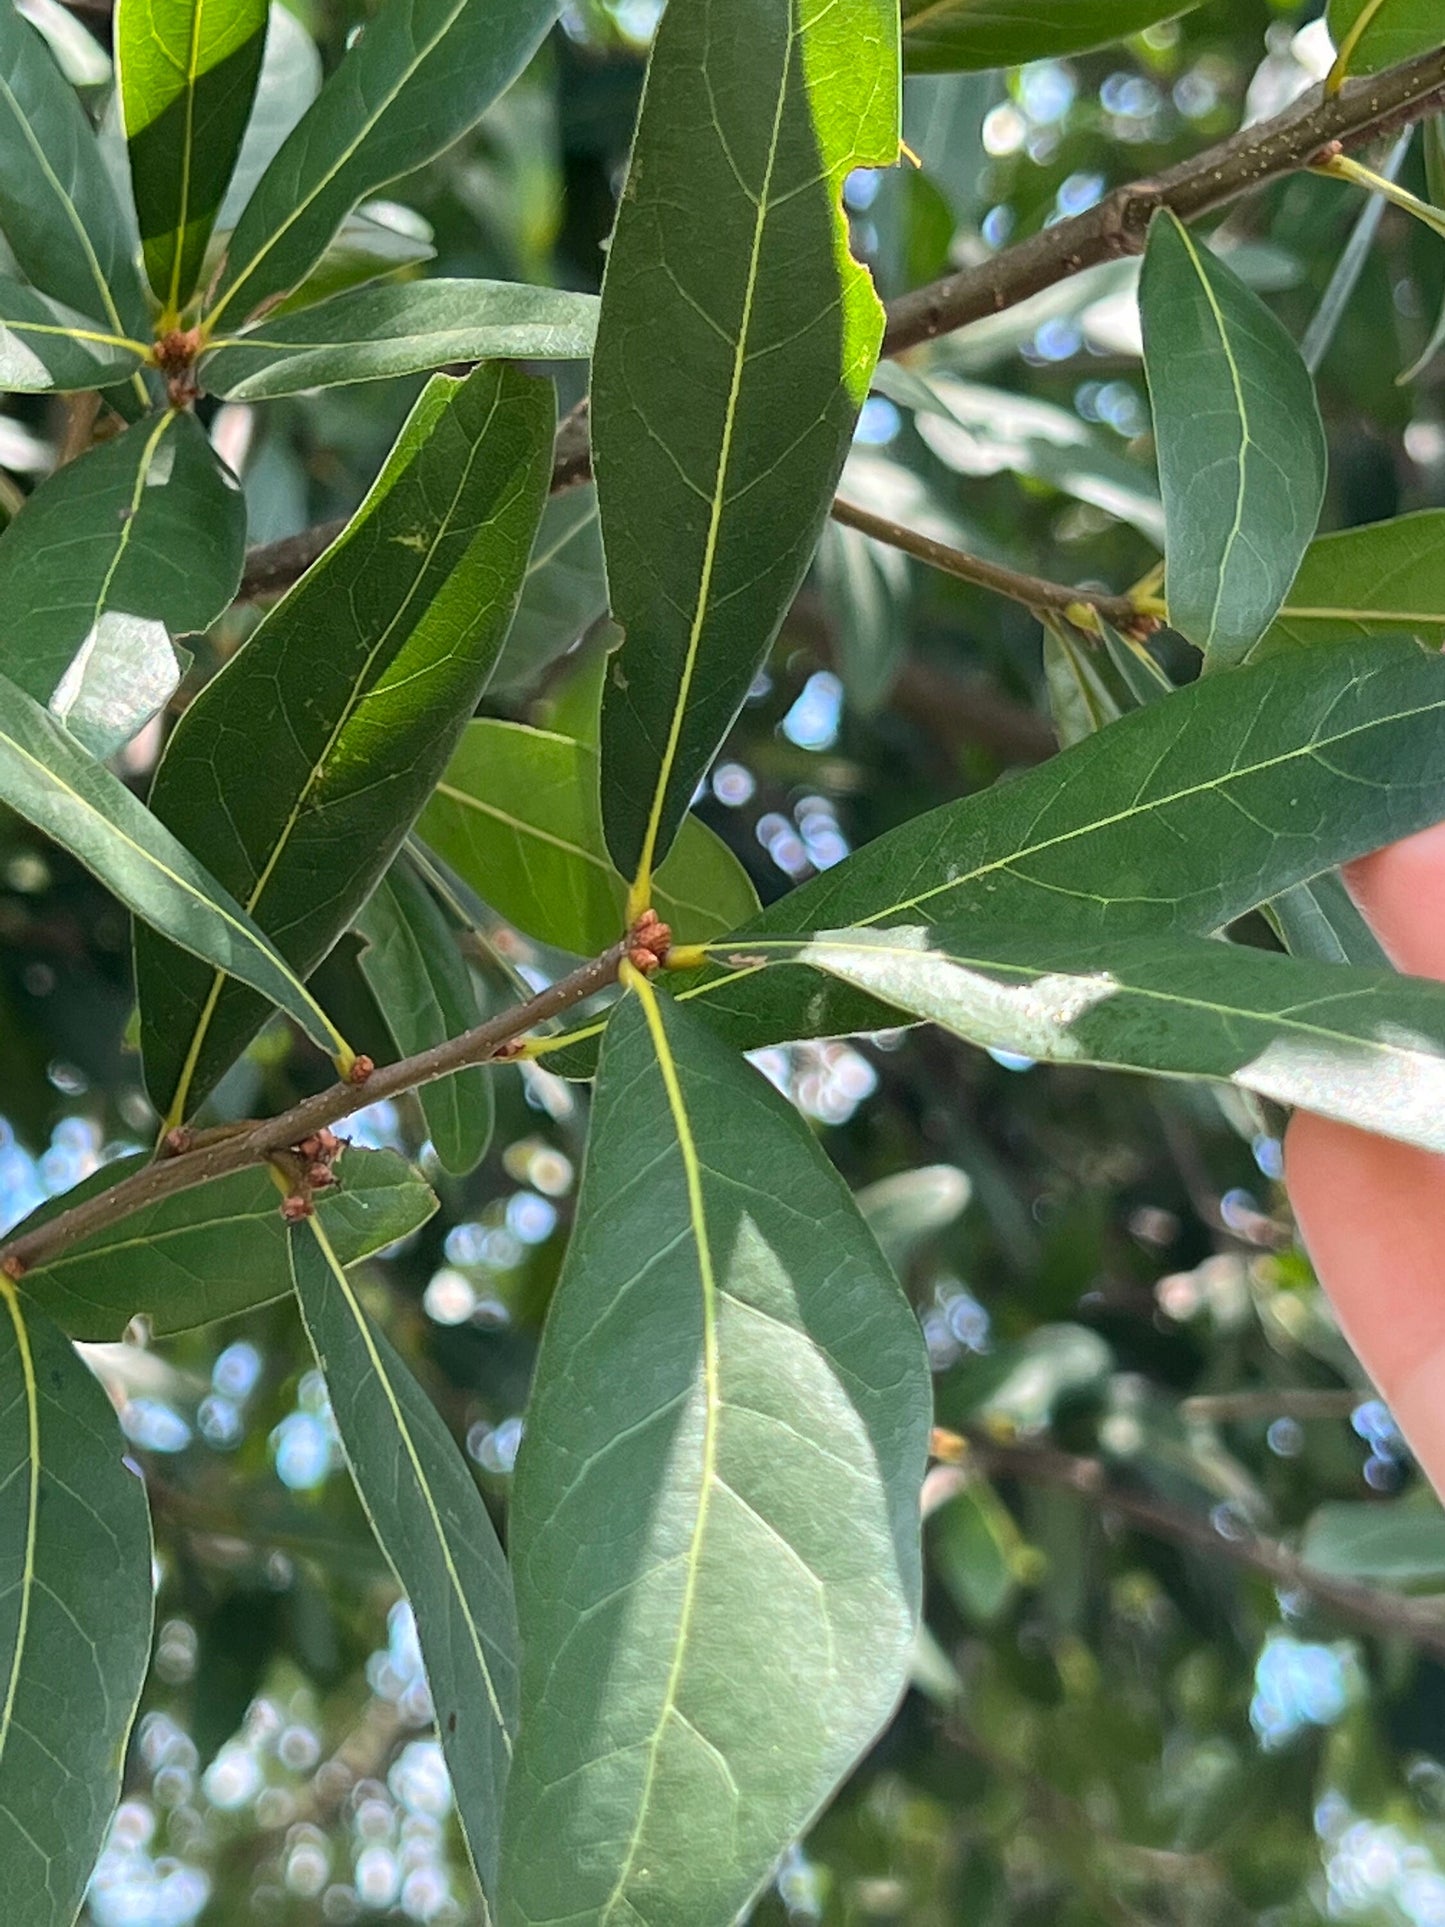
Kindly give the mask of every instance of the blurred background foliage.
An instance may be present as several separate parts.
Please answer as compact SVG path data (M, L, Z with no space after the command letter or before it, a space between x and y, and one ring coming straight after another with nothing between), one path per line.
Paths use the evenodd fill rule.
M974 1440L967 1459L930 1475L928 1615L911 1692L889 1733L780 1873L759 1920L981 1927L1445 1922L1445 1628L1415 1596L1445 1592L1445 1520L1332 1321L1294 1239L1280 1180L1279 1124L1233 1094L991 1058L924 1031L761 1053L856 1188L915 1302L936 1367L939 1420ZM120 1808L87 1905L90 1927L476 1920L409 1616L371 1542L289 1304L178 1340L94 1351L154 1497L160 1632ZM1040 759L1087 723L1089 683L1022 612L830 525L813 575L698 807L745 863L765 900L904 818ZM890 369L865 412L843 492L873 510L1036 574L1127 587L1153 567L1160 532L1129 264L1098 270ZM906 132L922 166L849 182L857 245L890 295L973 260L1284 105L1329 63L1319 5L1212 0L1184 19L1101 54L1000 75L910 81ZM568 1233L587 1095L533 1067L499 1073L499 1129L484 1167L460 1182L440 1171L412 1105L371 1107L351 1135L416 1154L443 1201L434 1221L362 1274L369 1305L430 1387L502 1518L539 1327ZM464 143L373 207L348 274L440 272L598 285L655 0L572 0L534 67ZM1445 504L1444 357L1399 384L1428 342L1445 293L1445 247L1392 212L1345 303L1323 300L1363 203L1339 184L1301 175L1232 211L1220 241L1316 354L1332 447L1331 526ZM125 918L85 875L16 820L0 815L0 1224L152 1131L132 1051ZM209 430L244 479L254 542L272 541L355 506L420 384L394 380L249 409L206 404ZM542 722L586 717L605 640L596 531L585 490L559 498L489 711ZM58 402L10 397L0 415L0 513L14 509L66 436ZM316 1062L273 1026L221 1093L233 1115L280 1109L315 1083ZM562 966L475 905L478 983L494 1003ZM101 116L108 92L105 11L31 1ZM295 11L330 63L363 11L317 0ZM199 647L182 703L255 623L240 606ZM350 942L325 966L327 999L342 1012L366 996ZM127 754L139 786L159 746L153 728ZM1424 140L1399 157L1405 179L1425 192ZM1110 703L1127 699L1102 657L1086 666ZM380 1025L362 1008L344 1026L364 1042ZM1301 1558L1334 1588L1300 1584Z

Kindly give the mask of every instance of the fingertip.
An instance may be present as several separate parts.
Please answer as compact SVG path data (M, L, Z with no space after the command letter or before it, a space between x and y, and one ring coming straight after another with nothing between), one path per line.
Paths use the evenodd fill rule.
M1333 1303L1345 1334L1435 1484L1445 1485L1445 1219L1445 1159L1417 1148L1364 1133L1301 1111L1292 1118L1285 1138L1286 1178L1300 1230L1318 1276Z
M1349 890L1397 968L1414 975L1445 979L1445 826L1444 822L1351 864L1344 871Z

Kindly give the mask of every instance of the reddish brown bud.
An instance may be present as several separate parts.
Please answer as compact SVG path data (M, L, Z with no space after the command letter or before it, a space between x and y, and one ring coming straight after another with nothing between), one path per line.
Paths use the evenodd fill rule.
M0 1263L0 1271L8 1278L13 1281L19 1281L25 1274L27 1268L23 1259L15 1255L7 1255Z
M310 1165L307 1174L309 1185L316 1190L325 1189L338 1183L336 1177L328 1163L318 1161Z
M628 950L628 960L636 970L645 976L649 976L660 969L660 959L654 951L639 944L635 944Z
M354 1086L364 1085L373 1074L375 1069L374 1060L363 1054L355 1057L350 1070L348 1081Z
M293 1224L307 1220L314 1215L314 1206L309 1198L299 1194L292 1194L284 1198L281 1203L281 1215L286 1222Z
M519 1038L510 1040L499 1045L492 1054L494 1061L505 1061L516 1058L522 1054L525 1048L525 1040Z
M167 1132L162 1142L162 1152L167 1157L176 1157L184 1155L193 1148L195 1140L194 1133L189 1127L181 1126Z

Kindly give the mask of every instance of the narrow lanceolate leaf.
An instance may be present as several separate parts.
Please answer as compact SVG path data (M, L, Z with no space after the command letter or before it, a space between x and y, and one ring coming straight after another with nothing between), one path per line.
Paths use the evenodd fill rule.
M1016 938L971 925L829 932L803 943L797 958L921 1019L938 1023L969 1041L1051 1062L1087 1064L1230 1082L1260 1095L1436 1151L1445 1150L1445 986L1380 970L1316 963L1207 939L1172 937L1078 944L1035 933Z
M1126 37L1187 10L1197 0L1049 0L1045 6L1038 0L902 0L904 61L910 72L939 73L997 68L1086 51Z
M503 1923L730 1927L890 1713L904 1685L919 1596L919 1495L932 1401L918 1325L850 1197L802 1121L764 1080L675 1006L644 987L616 1010L604 1048L576 1230L546 1326L517 1474L509 1531L523 1649L522 1723L509 1791L503 1865Z
M359 289L263 325L220 347L202 360L201 379L208 390L238 400L251 400L414 372L447 363L499 358L538 360L586 358L591 352L597 313L596 297L562 290L499 282L442 279Z
M196 288L209 238L239 152L260 76L267 22L267 0L118 0L115 23L119 89L146 272L165 318L176 319Z
M78 96L61 74L43 40L9 0L0 0L0 228L23 274L45 292L122 337L149 332L146 305L121 209Z
M1339 55L1339 74L1370 74L1445 44L1445 29L1437 0L1330 0L1326 17Z
M321 58L312 37L282 0L271 0L260 76L247 126L217 218L218 229L231 230L274 156L319 92L322 80Z
M8 1917L29 1927L72 1927L119 1794L123 1753L150 1656L152 1609L151 1544L148 1511L141 1480L122 1463L124 1444L107 1397L65 1337L0 1278L0 1856Z
M212 318L225 314L234 328L270 300L296 286L320 257L346 215L368 194L435 157L473 125L528 61L559 11L556 0L385 0L271 160L234 228Z
M1389 967L1389 959L1336 871L1331 871L1304 883L1296 884L1271 901L1267 912L1291 955L1319 962L1354 964L1383 969Z
M405 857L395 861L362 912L357 927L368 944L359 961L400 1055L412 1056L474 1028L481 1021L472 982L453 927ZM491 1072L476 1065L422 1086L418 1095L435 1150L445 1169L460 1175L472 1170L486 1154L493 1130L494 1102Z
M1065 926L1082 942L1130 934L1211 932L1300 882L1445 816L1445 661L1409 642L1380 640L1317 653L1292 651L1221 677L1212 677L1124 718L1020 779L921 816L864 848L774 905L735 937L738 962L711 973L684 993L739 1047L874 1028L891 1020L878 1001L791 971L748 971L750 938L863 924L955 922L1058 934Z
M437 1725L466 1842L488 1901L494 1903L502 1803L517 1716L515 1616L508 1568L487 1510L459 1448L409 1369L367 1316L323 1227L315 1220L291 1231L290 1249L294 1283L306 1329L322 1371L353 1479L378 1541L413 1609Z
M103 324L50 299L9 276L0 276L0 388L20 392L77 391L110 385L142 366L142 345L107 329Z
M1263 634L1284 601L1317 525L1326 479L1326 449L1313 383L1293 342L1276 318L1224 263L1165 210L1152 225L1140 287L1145 352L1166 518L1167 598L1171 623L1220 667L1238 662Z
M853 167L892 164L898 156L897 9L892 0L675 0L657 30L629 176L608 258L595 363L592 441L613 612L627 637L611 666L603 713L603 811L610 851L642 901L703 773L735 717L811 560L877 355L883 312L867 275L849 256L840 187Z
M0 539L0 671L48 706L95 755L108 755L132 736L169 698L181 675L171 637L202 631L226 609L236 591L244 557L246 519L243 495L192 414L169 411L149 417L62 467L38 489Z
M275 1182L265 1170L252 1170L209 1181L139 1210L25 1275L23 1293L77 1341L118 1342L133 1318L142 1317L156 1338L192 1329L284 1296L292 1289L285 1233ZM343 1265L356 1263L415 1231L436 1209L436 1197L405 1161L392 1152L347 1149L336 1165L340 1185L316 1194L321 1222ZM146 1165L139 1156L100 1170L82 1185L43 1206L18 1230L26 1232Z
M0 800L70 853L102 881L146 925L168 937L179 967L182 957L203 960L206 973L219 972L253 988L261 999L288 1013L319 1046L349 1064L351 1052L309 994L247 914L164 825L103 765L96 762L33 698L0 675Z
M175 825L303 976L313 970L352 921L404 838L472 713L506 634L547 489L554 416L552 389L500 364L484 364L462 383L438 376L425 389L380 477L342 537L281 602L185 714L157 770L151 802L161 820ZM142 933L136 947L146 1079L159 1109L176 1120L198 1104L264 1018L264 1005Z
M1320 537L1310 545L1284 606L1258 646L1259 655L1283 646L1338 642L1385 633L1410 633L1431 644L1445 643L1445 510L1428 510Z
M485 718L470 725L417 825L422 838L491 906L530 935L580 955L594 954L616 941L626 925L627 886L607 855L598 803L598 755L592 747L555 733ZM705 824L685 818L674 849L656 878L652 905L681 942L701 941L735 927L756 913L756 894L737 859Z

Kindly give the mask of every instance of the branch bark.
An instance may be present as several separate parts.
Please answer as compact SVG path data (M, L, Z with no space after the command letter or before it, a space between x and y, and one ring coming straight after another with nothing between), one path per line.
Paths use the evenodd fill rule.
M1139 611L1128 596L1071 587L1004 567L950 546L838 497L832 505L832 519L881 543L894 547L942 572L1014 600L1036 613L1047 611L1068 617L1083 604L1120 631L1131 632L1139 623Z
M1445 107L1445 47L1347 86L1328 99L1320 88L1278 117L1247 129L1156 177L1121 186L1084 213L1051 226L982 263L900 297L888 307L883 356L893 357L1022 301L1095 265L1142 252L1153 213L1166 206L1185 220L1197 218L1271 182L1305 168L1332 142L1348 149L1394 134ZM238 595L243 601L288 587L326 548L343 525L328 523L250 552ZM556 493L587 480L591 472L585 401L563 418L556 441L552 487Z
M631 935L535 996L454 1039L374 1072L362 1086L339 1082L273 1118L228 1129L173 1157L159 1159L139 1172L0 1247L0 1270L16 1280L80 1240L109 1227L134 1211L209 1180L265 1162L366 1105L401 1094L460 1069L496 1060L512 1042L615 982L633 939Z
M1445 107L1445 47L1373 76L1350 83L1329 99L1318 89L1279 116L1247 129L1156 177L1121 186L1090 209L1019 242L996 257L901 297L889 307L883 354L890 357L1008 308L1085 269L1143 251L1152 215L1165 206L1185 221L1205 215L1276 179L1305 168L1332 142L1349 149L1395 133Z
M1210 1518L1166 1503L1112 1480L1104 1462L1048 1446L1005 1441L977 1431L934 1434L934 1454L945 1463L972 1467L989 1476L1075 1492L1097 1510L1149 1535L1251 1572L1286 1590L1307 1592L1320 1606L1353 1626L1379 1636L1404 1639L1438 1659L1445 1659L1445 1618L1435 1606L1315 1570L1281 1543L1242 1530L1237 1536L1217 1530Z

